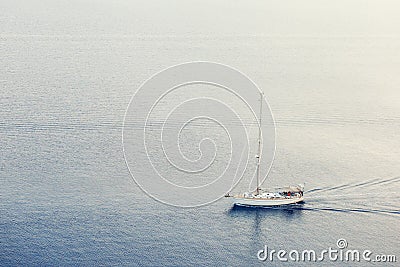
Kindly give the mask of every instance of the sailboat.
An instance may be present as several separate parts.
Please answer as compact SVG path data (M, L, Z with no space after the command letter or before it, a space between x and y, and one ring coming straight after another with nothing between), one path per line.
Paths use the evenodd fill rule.
M260 116L259 119L258 150L258 155L256 155L257 163L257 185L255 191L247 192L236 195L233 196L234 205L243 206L251 206L266 207L286 205L298 203L304 201L304 197L303 195L304 189L304 185L288 186L278 188L268 189L264 189L260 187L260 175L261 153L261 136L262 110L263 96L261 92ZM227 196L230 197L229 193Z

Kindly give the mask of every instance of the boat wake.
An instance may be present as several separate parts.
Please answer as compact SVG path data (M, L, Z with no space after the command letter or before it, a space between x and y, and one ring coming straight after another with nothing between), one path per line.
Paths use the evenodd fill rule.
M309 190L305 192L305 201L300 203L288 205L272 207L253 207L251 208L260 209L266 211L304 211L327 212L362 213L368 213L393 216L400 216L400 205L393 202L394 197L397 193L393 188L393 184L400 182L400 176L386 179L376 178L367 181L343 184L338 186L315 188Z
M300 208L303 210L318 211L323 211L342 212L348 212L367 213L376 213L381 214L396 215L400 215L400 210L388 210L374 209L370 209L350 208L343 208L323 207L313 207L305 206Z
M353 183L349 183L336 186L317 188L311 189L305 192L307 204L300 208L304 210L319 211L344 212L373 213L400 216L400 207L397 203L393 203L393 198L397 193L392 186L394 184L400 182L400 176L384 179L376 178L365 181Z
M346 208L326 206L314 206L313 204L304 202L305 203L300 203L296 204L280 206L269 207L265 207L247 206L243 205L237 206L232 207L232 211L237 211L243 209L248 211L248 208L257 209L267 211L282 211L286 212L295 211L317 211L315 212L322 211L333 212L356 213L370 213L386 215L393 215L397 216L400 215L400 210L381 209L363 208Z
M318 188L314 188L304 192L309 194L318 192L319 193L329 191L341 190L345 190L354 188L371 186L378 185L383 185L398 182L400 182L400 176L399 176L387 179L381 179L377 178L357 183L352 183L344 184L337 186Z

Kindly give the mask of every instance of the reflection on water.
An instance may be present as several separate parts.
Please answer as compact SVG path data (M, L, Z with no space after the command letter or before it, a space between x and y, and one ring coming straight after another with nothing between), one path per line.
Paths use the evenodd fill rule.
M304 205L304 203L297 203L299 204L292 205L273 207L254 207L240 206L234 205L230 210L229 208L228 214L231 216L237 217L256 218L256 221L265 217L270 216L278 216L283 217L287 219L294 219L300 217L302 214L302 208Z

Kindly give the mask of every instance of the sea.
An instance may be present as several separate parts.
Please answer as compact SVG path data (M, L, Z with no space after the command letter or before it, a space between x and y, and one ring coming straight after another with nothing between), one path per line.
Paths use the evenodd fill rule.
M0 0L0 266L345 266L396 266L400 260L400 205L398 200L400 181L400 59L399 4L395 1L226 1L130 1L126 0L38 1ZM245 74L263 91L275 121L274 158L263 186L278 186L305 183L304 203L287 207L269 208L234 207L230 199L221 197L199 207L182 207L165 203L140 186L136 178L151 180L154 175L140 157L130 165L126 161L122 136L125 113L132 98L147 79L170 66L193 61L215 62L229 66ZM204 147L216 152L215 167L207 174L218 173L228 158L230 143L219 126L203 121L183 132L179 151L193 161L202 156L200 142L205 138L213 139L217 147ZM321 261L288 259L290 251L314 250L317 254L328 249L370 251L370 263L361 257L359 262L325 258ZM259 260L266 250L285 250L287 261L278 258ZM155 149L150 158L164 165L164 154ZM188 184L187 173L182 172L182 176L173 176L174 183ZM397 262L373 262L377 254L389 261L390 255L396 256ZM239 183L232 192L247 191L246 183ZM159 111L162 116L168 114L170 106L164 105ZM167 175L177 170L167 165L162 169ZM256 134L249 137L250 144L257 145ZM195 180L200 185L209 180ZM172 128L183 126L172 122ZM253 154L249 164L254 167ZM132 142L144 142L139 137ZM140 124L130 126L139 130ZM178 194L172 190L167 195Z

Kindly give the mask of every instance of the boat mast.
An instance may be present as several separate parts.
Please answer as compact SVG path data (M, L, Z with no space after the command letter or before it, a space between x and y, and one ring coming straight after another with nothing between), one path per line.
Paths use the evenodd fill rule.
M256 194L258 195L260 192L260 167L261 149L261 131L262 115L262 111L263 95L261 91L260 96L260 101L259 126L258 145L257 165L257 181Z

